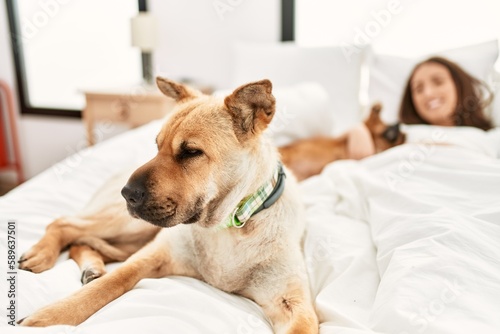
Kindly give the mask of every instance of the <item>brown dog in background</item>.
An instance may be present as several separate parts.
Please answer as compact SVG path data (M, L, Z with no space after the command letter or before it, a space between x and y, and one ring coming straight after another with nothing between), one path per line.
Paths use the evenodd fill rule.
M298 140L288 145L279 148L282 161L289 169L293 171L297 179L300 181L312 176L319 174L328 163L342 159L351 159L348 149L348 134L343 135L335 138L329 137L318 137ZM382 105L378 103L373 105L369 116L364 123L370 132L375 148L375 154L404 143L405 139L405 134L399 131L399 124L389 126L383 123L380 117L380 113L382 109Z

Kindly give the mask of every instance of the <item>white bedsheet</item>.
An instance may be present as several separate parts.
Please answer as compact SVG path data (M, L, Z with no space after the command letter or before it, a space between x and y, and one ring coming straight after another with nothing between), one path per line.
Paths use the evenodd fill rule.
M301 185L308 210L308 225L305 252L314 296L321 323L321 333L500 333L500 161L480 152L455 146L430 146L407 144L359 162L345 161L330 164L321 175L306 181ZM144 279L131 291L105 307L79 327L60 326L43 329L31 329L6 326L6 317L0 314L1 333L153 333L272 333L271 328L259 307L249 300L221 292L200 281L183 277L169 277L161 279ZM6 273L6 221L17 221L17 251L19 256L41 237L47 224L57 216L73 214L83 207L94 191L105 179L127 165L143 163L155 154L154 139L161 123L154 122L80 153L57 165L0 199L1 241L0 260L2 273ZM17 300L19 320L42 306L73 292L81 286L79 269L65 251L53 269L41 274L18 271ZM2 277L0 288L0 305L7 305L7 281ZM110 271L119 264L108 265Z
M351 273L340 268L338 259L333 259L331 277L326 286L350 295L352 304L359 302L360 290L368 301L362 318L349 317L357 325L361 324L377 332L392 333L500 333L500 192L500 160L474 150L458 146L430 146L418 144L406 144L360 162L342 161L329 165L321 176L303 183L303 190L307 194L308 212L315 226L322 224L339 225L331 230L335 237L336 257L342 258L353 254L342 255L346 243L354 243L361 237L371 244L369 234L377 252L366 252L345 261ZM322 313L328 310L332 320L344 313L348 298L342 304L328 303L328 299L338 300L338 295L321 288L317 301L326 301L318 310ZM351 223L364 224L357 236ZM313 282L317 284L319 267L313 271ZM338 282L336 271L341 279L351 280L351 284ZM358 265L364 261L366 266Z

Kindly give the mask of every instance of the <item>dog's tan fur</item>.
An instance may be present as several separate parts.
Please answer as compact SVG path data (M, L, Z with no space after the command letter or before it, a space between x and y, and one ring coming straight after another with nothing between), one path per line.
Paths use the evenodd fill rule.
M118 196L130 173L124 173L110 181L98 192L86 213L78 217L58 219L49 226L43 238L21 258L20 268L40 272L53 266L61 250L70 245L70 254L79 264L83 271L82 280L86 284L76 293L60 301L39 310L22 321L23 326L45 326L59 324L78 325L110 302L131 289L143 278L163 277L169 275L184 275L200 279L224 291L248 297L261 305L277 333L318 333L318 320L313 307L301 247L304 229L304 220L295 180L288 174L284 192L276 203L252 217L243 228L218 229L218 225L230 215L241 199L254 192L272 176L280 155L261 134L273 118L275 106L271 83L267 80L251 83L238 88L223 101L203 94L171 81L160 78L156 81L161 91L178 102L176 109L157 136L158 155L134 172L123 191L128 203ZM104 262L114 261L127 258L123 265L104 275Z
M352 159L351 155L348 149L349 135L345 134L338 137L317 137L298 140L288 145L279 148L279 152L282 160L285 165L292 170L298 180L301 181L312 176L320 173L327 164L340 159ZM363 122L370 132L375 148L375 153L378 153L400 144L404 143L405 138L404 134L399 133L396 141L390 142L383 137L383 132L387 129L387 125L383 123L380 117L381 105L377 103L373 105L369 117Z

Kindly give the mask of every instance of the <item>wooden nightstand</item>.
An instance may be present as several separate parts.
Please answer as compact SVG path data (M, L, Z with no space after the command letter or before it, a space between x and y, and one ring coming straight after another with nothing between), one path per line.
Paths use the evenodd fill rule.
M82 116L87 132L87 139L89 146L95 145L94 132L95 123L101 121L124 124L133 128L147 123L153 120L162 118L174 107L174 100L168 98L161 93L156 87L146 88L138 86L134 88L118 90L98 91L84 91L86 102L86 106L82 112Z

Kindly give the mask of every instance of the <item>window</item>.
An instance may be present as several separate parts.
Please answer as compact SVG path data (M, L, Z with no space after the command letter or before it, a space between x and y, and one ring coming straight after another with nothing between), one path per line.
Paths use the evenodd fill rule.
M6 0L8 11L20 101L21 112L31 114L46 114L80 117L85 102L83 93L86 89L115 88L125 87L140 83L142 76L141 54L139 49L132 48L130 38L130 20L139 10L138 0Z

